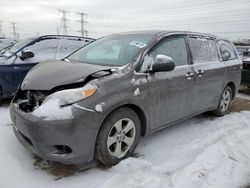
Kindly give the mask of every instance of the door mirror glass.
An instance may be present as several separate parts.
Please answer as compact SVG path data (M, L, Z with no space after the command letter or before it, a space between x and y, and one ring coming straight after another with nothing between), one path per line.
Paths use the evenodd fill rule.
M152 71L151 71L152 73L159 72L166 72L174 70L175 66L175 64L172 58L168 56L164 55L157 55L152 66Z
M30 58L34 57L34 53L30 50L25 50L21 52L20 59L24 60Z

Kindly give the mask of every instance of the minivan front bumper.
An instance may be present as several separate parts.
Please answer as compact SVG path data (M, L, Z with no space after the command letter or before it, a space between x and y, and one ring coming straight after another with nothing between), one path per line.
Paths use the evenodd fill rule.
M34 116L32 113L26 113L19 109L18 104L12 103L10 108L11 116L13 123L13 130L16 136L21 143L29 150L35 154L46 160L59 162L65 164L75 164L73 165L89 163L94 159L94 155L95 143L99 128L101 124L103 118L102 114L94 111L88 111L83 109L72 107L73 118L71 118L60 120L47 120L43 118Z

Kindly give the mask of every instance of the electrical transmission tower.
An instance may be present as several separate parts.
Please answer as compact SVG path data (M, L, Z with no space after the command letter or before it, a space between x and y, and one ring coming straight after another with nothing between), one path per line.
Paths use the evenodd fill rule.
M13 38L14 40L18 40L19 36L19 35L16 30L17 30L17 26L16 28L17 23L16 22L12 22L9 24L11 24L13 32L12 35L13 33Z
M85 28L85 24L89 23L85 20L85 16L87 16L87 14L82 12L78 13L76 13L80 16L80 20L77 21L80 22L81 26L81 30L77 32L80 32L81 34L81 36L86 36L87 37L88 36L88 32Z
M63 34L67 35L68 33L68 27L67 23L68 21L67 17L67 13L69 13L69 11L63 10L58 9L59 13L63 14L62 15L62 18L60 19L61 21L59 30L59 34L62 27L63 30Z
M0 37L4 37L5 36L3 32L2 26L2 22L0 20Z

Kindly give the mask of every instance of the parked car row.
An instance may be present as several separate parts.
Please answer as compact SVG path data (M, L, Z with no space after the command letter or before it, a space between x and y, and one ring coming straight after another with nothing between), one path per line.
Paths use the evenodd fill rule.
M50 59L54 59L59 60L69 55L78 49L94 41L94 39L82 37L70 36L47 35L38 37L24 39L6 48L0 52L0 103L2 98L9 98L13 97L19 85L23 80L25 76L29 70L40 62Z
M97 160L103 164L114 165L120 161L132 155L141 137L148 135L160 129L207 111L211 111L218 116L226 114L231 103L239 89L241 78L241 60L235 48L231 42L212 35L192 32L170 31L138 31L111 35L100 39L80 49L61 60L47 61L39 64L28 72L11 103L10 109L14 132L19 141L32 152L46 160L69 164L85 164ZM19 50L15 50L16 55L13 59L20 61L28 61L27 57L33 56L35 49L32 54L29 48L23 47ZM12 57L11 49L5 58ZM57 57L54 53L53 57Z

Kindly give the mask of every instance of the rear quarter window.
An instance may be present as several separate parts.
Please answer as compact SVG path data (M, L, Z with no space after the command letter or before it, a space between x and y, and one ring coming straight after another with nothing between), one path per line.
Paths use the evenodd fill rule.
M223 40L219 40L218 43L219 48L221 55L223 61L226 61L236 59L237 57L235 49L232 44L228 42Z
M201 63L211 61L219 61L217 48L215 41L212 39L194 38L189 37L188 39L191 52L194 64L195 63Z

